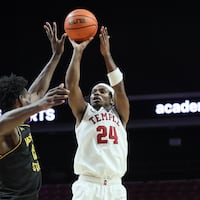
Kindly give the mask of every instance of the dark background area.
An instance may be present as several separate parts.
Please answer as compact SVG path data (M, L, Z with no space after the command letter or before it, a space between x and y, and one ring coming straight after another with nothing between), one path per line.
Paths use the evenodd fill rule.
M199 24L200 18L198 8L192 1L187 3L175 1L171 2L141 1L132 2L124 1L116 1L108 3L107 1L59 1L26 1L22 3L17 1L13 4L9 5L7 12L1 13L2 31L1 43L2 45L1 74L13 72L24 75L31 81L36 75L49 58L51 53L49 41L43 28L43 24L47 21L57 21L59 29L59 34L63 33L63 23L66 16L72 9L80 7L86 8L94 12L99 22L99 26L106 25L111 36L111 50L116 63L121 67L125 74L127 92L130 94L143 94L199 91L199 79L200 29ZM85 52L83 63L82 84L86 94L95 81L106 79L104 64L99 51L99 42L97 33L95 40L90 44ZM64 72L71 56L71 45L67 40L66 45L65 53L55 74L52 84L54 85L61 80L63 80Z
M116 63L124 73L126 87L128 96L147 95L153 96L158 94L170 97L177 93L200 92L199 82L200 66L199 56L200 52L200 19L198 6L191 1L186 3L175 1L171 2L141 1L134 2L118 1L59 1L40 1L10 2L1 15L1 67L0 75L9 74L13 72L24 76L31 82L37 75L50 57L51 53L50 44L42 25L47 21L51 22L57 21L60 36L63 32L63 23L66 16L70 11L76 8L85 8L91 10L97 17L99 24L107 26L111 37L111 51ZM140 121L142 125L135 128L133 119L131 118L128 128L130 146L128 171L125 177L126 181L143 180L200 178L200 161L198 153L200 149L200 120L198 112L197 117L197 123L193 124L182 123L176 124L176 118L172 119L173 125L168 123L161 127L158 122L152 122L151 126L145 126L146 121ZM66 124L54 124L50 131L44 130L41 125L40 131L35 131L34 138L39 153L44 176L44 183L70 183L75 177L73 173L73 160L76 144L73 129L74 120L69 109L66 107L66 114L61 117L66 120ZM81 85L86 96L95 82L107 80L103 59L99 50L98 33L85 51L82 63ZM64 80L65 71L71 57L72 49L71 44L66 40L65 51L53 77L52 87ZM180 140L182 145L170 145L171 138Z

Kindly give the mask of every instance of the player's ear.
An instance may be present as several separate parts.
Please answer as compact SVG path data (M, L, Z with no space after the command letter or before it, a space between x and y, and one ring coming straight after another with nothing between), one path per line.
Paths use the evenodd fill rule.
M18 99L16 101L16 107L22 107L23 105L24 99L23 95L19 95Z
M113 104L114 106L114 98L111 94L111 102L110 100L112 106Z

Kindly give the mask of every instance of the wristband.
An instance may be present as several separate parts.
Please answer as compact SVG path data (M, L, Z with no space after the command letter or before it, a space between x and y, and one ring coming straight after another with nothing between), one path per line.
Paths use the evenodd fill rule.
M107 75L109 82L111 86L114 86L121 82L123 79L123 75L119 68L117 68L113 71L108 73Z

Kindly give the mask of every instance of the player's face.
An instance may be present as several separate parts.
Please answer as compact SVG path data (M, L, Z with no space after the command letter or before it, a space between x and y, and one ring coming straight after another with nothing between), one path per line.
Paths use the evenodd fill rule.
M112 104L112 97L110 91L105 87L101 85L97 85L95 86L94 86L91 92L90 98L90 102L93 107L98 108L102 106L105 107L111 106Z

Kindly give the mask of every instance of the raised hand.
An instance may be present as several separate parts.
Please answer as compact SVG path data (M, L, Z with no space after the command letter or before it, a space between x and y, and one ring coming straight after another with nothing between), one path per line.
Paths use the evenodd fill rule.
M53 22L53 23L52 27L51 24L48 22L46 22L44 26L43 26L46 32L47 36L51 43L52 52L56 54L62 54L64 51L64 45L66 37L67 36L66 33L63 33L59 39L58 37L57 30L57 26L56 22Z
M110 54L110 43L109 38L110 40L110 35L108 33L107 27L102 26L100 30L99 39L100 37L100 51L103 56Z
M60 84L60 85L49 90L44 97L37 102L35 102L40 106L42 110L46 109L63 104L67 100L69 92L70 91L65 88L64 89L64 84Z

